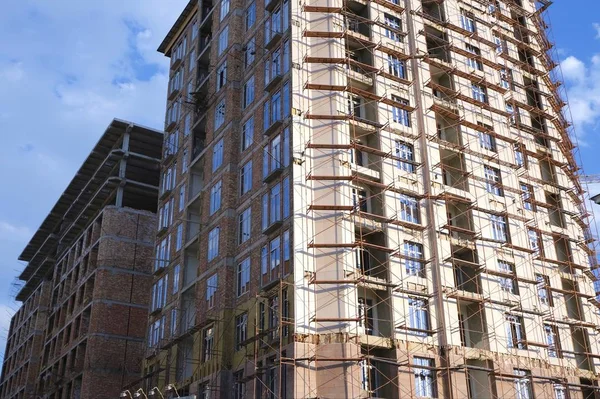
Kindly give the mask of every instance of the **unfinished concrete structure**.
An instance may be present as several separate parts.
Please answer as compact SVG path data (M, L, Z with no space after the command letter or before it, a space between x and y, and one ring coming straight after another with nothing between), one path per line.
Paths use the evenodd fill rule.
M11 320L0 385L0 398L45 398L59 399L86 398L111 399L119 396L122 387L139 377L145 346L144 340L152 278L151 272L161 153L163 136L161 132L121 120L113 120L64 192L18 258L28 264L18 278L23 282L16 299L23 304Z
M196 395L201 398L414 398L593 398L597 389L599 322L590 269L594 261L572 143L544 19L549 0L488 0L191 0L158 50L171 58L155 276L144 378L130 387L162 390L172 383L181 395Z

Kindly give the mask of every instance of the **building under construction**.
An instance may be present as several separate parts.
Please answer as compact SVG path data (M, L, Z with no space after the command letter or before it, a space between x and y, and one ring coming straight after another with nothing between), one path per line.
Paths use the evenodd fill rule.
M145 370L142 379L129 387L208 398L520 398L590 399L600 396L598 385L600 318L593 288L595 258L571 132L544 15L551 1L545 0L281 0L191 0L158 49L171 59L153 290Z
M0 399L112 399L118 397L122 386L138 379L145 350L145 332L152 279L151 271L163 132L115 119L111 123L20 255L19 260L28 262L20 275L16 300L23 303L11 320L0 383Z

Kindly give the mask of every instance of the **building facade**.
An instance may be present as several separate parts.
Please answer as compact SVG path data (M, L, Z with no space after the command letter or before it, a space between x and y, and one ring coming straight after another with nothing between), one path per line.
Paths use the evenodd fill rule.
M209 398L396 398L419 397L456 398L591 398L597 396L600 322L590 266L594 259L571 138L544 21L548 0L317 0L296 3L288 0L191 0L158 49L171 59L152 299L144 377L135 387L145 389L175 387L178 394Z
M122 387L139 378L145 347L145 332L152 279L153 253L160 164L163 136L161 132L120 120L113 120L64 192L23 251L19 259L28 263L19 277L22 284L16 299L23 304L11 320L0 383L0 398L46 398L59 399L86 398L111 399L119 396Z

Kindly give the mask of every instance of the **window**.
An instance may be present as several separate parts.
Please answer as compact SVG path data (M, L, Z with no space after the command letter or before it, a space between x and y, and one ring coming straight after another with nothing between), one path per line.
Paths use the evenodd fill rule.
M176 265L174 268L173 273L173 280L172 293L174 294L178 292L179 288L180 276L180 272L181 268L180 265Z
M525 341L525 331L523 327L523 322L522 317L510 314L506 314L505 317L506 326L507 342L507 348L513 348L524 349L526 348Z
M484 166L484 171L486 183L486 189L488 192L498 196L503 196L503 191L501 179L500 170L489 166Z
M548 356L556 358L558 357L558 349L557 330L555 326L547 324L544 324L544 330L546 338L546 343L548 346Z
M169 92L170 94L181 89L183 85L183 76L184 72L183 68L180 68L173 76L171 79L170 84L170 90Z
M401 220L412 223L420 223L419 205L417 199L406 195L401 195L399 196L401 212L400 216Z
M389 74L399 78L406 79L406 66L405 62L400 60L396 57L392 55L388 55L388 70Z
M172 309L171 312L171 317L170 332L172 337L176 336L178 331L178 320L177 309Z
M246 9L245 16L245 27L246 31L250 30L254 24L256 20L256 6L255 2L252 2L248 8Z
M149 330L149 346L154 347L158 345L160 341L164 338L165 320L165 315L150 325Z
M221 32L219 35L218 42L218 54L219 56L225 51L228 46L228 26L226 26Z
M505 217L498 215L490 215L490 220L492 232L492 239L503 242L507 242L508 240L506 221Z
M558 384L554 384L555 399L567 399L567 393L565 386Z
M283 181L283 218L286 219L290 216L290 192L289 181L289 177L286 177Z
M378 379L378 373L376 368L371 365L369 360L365 359L358 362L361 370L361 386L363 390L373 394L372 398L377 396L375 391L379 388Z
M290 245L290 232L291 231L287 230L283 233L283 258L284 262L286 262L290 260L290 254L291 250Z
M288 39L284 41L283 50L283 73L287 73L290 69L291 59L291 54L290 56L291 51L291 47L290 40Z
M500 76L501 86L506 89L512 89L512 70L504 68L503 67L500 71Z
M240 195L243 195L250 191L252 187L252 159L242 166L240 172Z
M278 334L278 330L277 328L279 324L279 296L274 296L269 298L268 302L269 314L269 328L271 331L271 338L276 338Z
M215 109L215 125L214 130L218 129L224 123L225 119L225 114L226 110L225 103L225 99L222 99L217 105Z
M187 149L184 149L183 153L182 154L182 174L188 171L188 162L189 154Z
M213 149L212 166L212 172L214 172L222 165L223 159L223 139L221 139L214 145Z
M237 275L237 295L240 296L247 292L249 287L250 277L250 269L251 265L250 256L238 264Z
M488 133L481 132L477 132L479 133L479 137L480 147L490 151L497 152L496 142L495 137L494 137Z
M502 39L499 37L494 35L493 39L496 46L496 52L497 54L501 54L502 53L504 48Z
M254 117L250 117L244 124L242 130L241 146L242 146L241 150L243 151L247 149L253 143L254 127Z
M427 335L427 330L429 330L428 305L426 299L416 298L409 298L409 327L415 330L414 332L418 335Z
M244 49L244 68L248 68L254 61L256 53L255 37L254 39L254 37L249 40Z
M530 229L528 229L528 234L529 246L532 251L534 251L535 256L540 254L541 246L541 239L540 235L537 231Z
M392 111L393 121L403 125L409 127L411 126L410 115L409 111L400 106L393 106ZM399 97L392 94L392 100L404 106L408 106L409 104L408 100Z
M415 171L414 158L414 149L412 145L400 141L396 141L396 155L399 159L397 161L397 167L402 170L412 173Z
M217 69L216 76L216 89L217 93L222 87L224 87L227 81L227 64L225 60Z
M191 128L191 119L192 117L190 113L188 113L185 118L184 125L184 132L183 132L185 137L189 136Z
M461 10L461 24L462 28L470 32L475 33L476 31L476 25L473 14L462 9Z
M180 188L179 195L179 210L180 212L184 210L186 201L186 187L184 183Z
M197 20L194 20L192 24L191 39L192 41L196 39L198 32L198 24Z
M519 146L515 145L514 148L515 160L516 164L520 167L525 167L526 165L526 157L523 153L522 148Z
M208 261L212 260L218 256L219 248L219 235L220 231L219 227L215 228L209 232L208 241Z
M189 72L192 72L196 65L196 54L195 49L193 49L190 51L189 58L189 62L188 69L189 67Z
M221 208L221 195L222 181L218 181L211 189L210 194L210 213L208 214L212 215Z
M532 203L533 197L533 186L524 183L520 183L520 187L522 192L521 198L522 196L523 205L524 209L529 210L534 210L534 204Z
M527 370L518 369L514 369L515 379L515 383L516 399L532 399L533 395L531 387L531 372Z
M518 288L518 284L515 273L515 268L513 264L503 261L498 261L498 267L499 271L506 274L511 275L511 277L499 277L499 283L502 290L509 293L517 295L519 294Z
M553 306L552 299L549 289L550 284L549 277L541 274L536 274L537 287L537 291L538 297L541 303L545 305Z
M373 334L374 321L373 316L373 301L370 299L366 299L359 296L357 309L358 311L358 325L363 329L365 333L370 335Z
M166 267L170 260L170 236L168 236L162 240L158 246L157 244L156 253L156 259L155 263L154 272L162 268Z
M434 367L434 363L433 359L418 357L413 357L413 369L415 381L415 392L417 397L435 397L436 393L435 386Z
M168 274L167 274L161 278L153 285L152 292L152 302L151 311L155 311L155 310L163 308L166 304L167 295L168 279Z
M215 295L217 291L218 277L216 273L208 278L207 283L206 295L207 307L208 309L212 309L214 307L215 301Z
M480 71L483 71L483 66L482 62L480 58L481 56L481 52L479 48L471 45L470 44L466 44L466 48L467 52L473 54L473 57L468 57L467 60L467 66Z
M236 350L242 349L242 344L247 338L247 328L248 316L246 312L242 314L237 316L236 319L236 332L235 334Z
M254 98L254 78L252 75L244 85L243 101L242 108L246 108L247 107L253 102Z
M230 4L230 0L221 0L220 4L220 21L224 21L223 20L228 13L229 12Z
M234 375L234 399L244 399L247 397L246 394L246 384L243 380L243 371L240 371Z
M177 227L176 234L176 251L177 251L181 250L183 241L183 224L179 224Z
M478 101L485 103L487 103L487 91L485 87L473 83L472 86L472 98Z
M270 248L269 257L270 255L270 269L273 270L280 265L281 261L281 241L279 237L277 237L271 241L269 246Z
M514 109L513 105L509 104L506 104L505 107L506 112L510 114L509 117L511 123L516 123L516 118Z
M249 207L242 212L239 217L239 235L238 240L239 244L246 242L250 238L251 230L251 208Z
M203 347L202 360L205 362L211 359L213 354L214 334L214 327L211 326L205 329L203 333Z
M168 107L167 114L167 125L169 125L173 123L177 123L179 121L181 106L179 102L180 101L175 101L175 103L174 101L169 109Z
M262 230L266 230L269 226L269 194L267 193L262 196L261 205L262 212L261 223Z
M386 13L384 15L384 21L386 26L385 33L386 37L396 42L402 42L401 27L401 23L400 19L396 17Z
M405 257L405 262L406 274L414 276L424 277L424 269L422 260L423 258L423 247L421 244L407 241L403 245L403 254L406 258Z

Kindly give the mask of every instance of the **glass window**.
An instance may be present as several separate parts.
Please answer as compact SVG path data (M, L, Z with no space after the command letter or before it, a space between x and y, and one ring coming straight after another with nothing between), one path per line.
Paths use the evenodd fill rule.
M223 159L223 139L221 139L214 145L213 150L212 167L212 171L214 172L222 165Z
M235 333L236 350L242 349L242 343L246 342L247 336L247 327L248 317L247 313L243 313L243 314L236 316L236 335Z
M415 334L420 335L427 335L427 331L425 330L429 330L428 305L426 299L416 298L409 298L409 328L416 330L424 330L424 331L414 331Z
M473 54L473 57L468 57L467 60L467 66L477 70L483 71L483 65L481 60L479 57L481 56L481 52L479 48L471 45L470 44L466 44L466 48L467 52Z
M531 386L531 372L527 370L518 369L514 369L514 373L516 377L515 381L516 399L533 399L533 396Z
M176 234L176 251L177 251L181 250L183 242L183 224L179 224L177 227Z
M285 219L289 217L290 215L290 190L289 177L285 177L283 181L283 218Z
M435 378L434 363L433 359L418 357L413 357L413 370L415 381L415 392L417 397L435 397L436 393L435 386Z
M184 210L186 201L186 187L184 183L180 188L179 197L179 210L180 212Z
M406 66L405 62L392 55L388 55L388 72L392 75L406 80Z
M221 195L222 181L218 181L211 189L210 196L210 215L213 215L216 211L220 209L221 205Z
M281 261L281 241L279 237L277 237L270 242L270 254L269 252L270 258L270 270L273 270L280 265Z
M250 191L252 187L252 159L242 166L240 172L240 195L243 195Z
M524 183L520 183L520 187L522 192L521 197L522 197L523 205L524 209L529 210L534 210L533 199L533 186Z
M222 99L217 105L215 109L215 125L214 130L218 129L224 123L225 119L225 114L226 110L225 105L225 99Z
M271 188L270 193L270 217L269 219L271 225L276 222L281 221L281 184L277 184Z
M242 137L241 141L242 151L246 150L253 143L254 129L254 118L252 115L244 124L242 130Z
M518 283L516 279L515 272L515 268L513 264L503 261L498 261L498 269L503 273L511 275L513 277L499 277L499 281L501 289L506 292L517 295L519 294L518 287Z
M553 306L552 297L549 290L550 282L549 277L540 274L536 274L537 287L537 291L538 297L541 303L545 305Z
M553 326L548 324L544 324L544 330L546 338L546 343L548 346L548 356L554 358L558 357L558 352L557 329Z
M399 198L401 211L400 216L401 220L412 223L420 223L419 205L417 199L406 195L400 195Z
M242 107L245 108L247 107L253 102L254 98L254 78L252 75L244 85L243 102Z
M490 151L496 152L497 150L495 137L487 133L482 132L478 132L479 136L480 147Z
M476 31L476 26L474 18L472 14L471 13L461 9L461 22L462 28L470 32L475 33Z
M226 84L227 78L227 63L225 60L217 69L216 76L217 80L216 81L216 91L219 91Z
M172 293L174 294L178 292L179 288L180 276L180 272L181 268L180 265L176 265L174 268L173 273L173 282Z
M538 254L540 253L541 245L541 239L539 234L536 230L528 229L528 231L529 245L530 249L534 251L534 254Z
M514 149L515 157L515 161L518 167L524 167L526 163L526 156L524 155L522 150L520 146L515 145Z
M507 339L507 348L513 348L524 349L526 348L525 341L525 331L523 327L523 319L519 316L507 314L505 316Z
M261 224L262 230L266 230L269 225L269 194L264 194L262 197L261 206L262 204L262 216L261 220L262 220Z
M208 241L208 261L210 261L214 259L218 256L219 250L219 235L220 231L219 227L215 228L209 232Z
M230 0L221 0L220 3L220 21L224 21L223 20L228 13L229 12L230 4Z
M487 92L486 88L480 85L474 84L472 84L472 98L478 101L485 103L487 103Z
M386 26L385 33L386 37L396 42L402 42L401 27L401 23L400 19L396 17L386 13L384 15L384 21Z
M415 171L414 158L414 149L412 145L400 141L396 141L396 155L399 159L397 161L397 167L402 170L413 173Z
M239 235L238 239L240 244L245 242L250 238L251 230L251 208L249 207L242 212L239 217Z
M244 49L244 68L248 68L254 61L256 53L255 39L254 37L249 40Z
M206 300L207 300L208 309L210 309L214 307L215 299L215 295L217 290L218 278L217 274L215 274L210 277L207 280Z
M422 260L423 258L423 246L418 243L406 241L403 245L403 254L405 257L405 268L408 275L424 277L424 269Z
M393 121L403 125L409 127L411 126L410 113L406 110L398 106L393 106L392 111ZM408 100L399 97L392 94L392 100L406 106L410 105L409 104Z
M214 328L212 326L205 329L203 333L203 347L202 360L205 362L211 359L213 354L214 332ZM207 392L208 387L204 387L202 390L203 393Z
M506 220L503 216L497 215L490 215L490 219L492 231L492 238L498 241L507 242L508 237L507 232Z
M498 196L503 196L503 191L501 177L499 169L488 166L484 166L484 171L486 182L486 189L488 192Z
M227 49L228 45L228 26L226 26L221 32L219 35L218 42L218 55L220 55Z
M177 309L172 309L171 312L171 321L170 328L171 336L174 337L178 334L178 318Z
M250 30L254 24L256 20L256 5L254 1L248 6L246 10L245 17L245 27L246 31Z
M250 279L250 273L251 269L250 257L248 257L238 264L237 277L237 295L240 296L247 292L249 287Z

